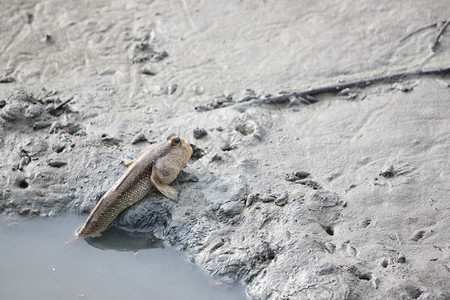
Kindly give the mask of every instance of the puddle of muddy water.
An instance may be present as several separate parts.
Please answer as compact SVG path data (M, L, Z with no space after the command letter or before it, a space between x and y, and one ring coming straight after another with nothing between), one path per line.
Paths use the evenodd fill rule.
M113 230L101 241L92 241L88 243L83 240L70 241L75 231L83 222L84 218L72 216L48 219L23 219L13 220L0 218L0 299L246 299L244 289L239 286L228 286L213 279L174 249L166 246L159 240L150 235L141 234L127 235L119 230Z

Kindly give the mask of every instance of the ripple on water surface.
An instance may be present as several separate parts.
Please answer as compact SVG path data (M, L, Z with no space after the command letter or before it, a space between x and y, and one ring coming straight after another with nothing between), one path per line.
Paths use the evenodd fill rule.
M243 287L231 287L214 280L196 266L188 261L184 256L170 247L165 247L161 241L151 236L137 233L133 236L127 236L118 230L109 231L107 236L101 241L88 241L80 240L70 241L75 231L85 219L81 217L70 216L50 219L22 219L12 220L0 217L0 299L228 299L246 299Z

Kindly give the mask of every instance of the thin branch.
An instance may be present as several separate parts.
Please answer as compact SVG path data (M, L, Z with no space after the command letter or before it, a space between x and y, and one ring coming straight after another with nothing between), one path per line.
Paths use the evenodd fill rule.
M435 52L437 48L437 46L439 42L440 37L441 37L445 30L448 26L450 22L450 17L442 27L438 33L431 47L432 51Z
M201 106L194 108L199 112L210 111L210 110L233 106L236 107L244 107L253 105L270 104L283 104L289 102L294 99L304 98L308 104L318 101L313 99L310 102L308 96L330 93L336 93L345 89L359 87L363 88L373 84L385 81L390 81L408 77L434 75L443 75L450 74L450 67L445 68L426 70L418 70L398 73L390 75L376 77L368 79L354 81L335 84L301 91L283 94L275 96L262 98L251 98L248 100L243 100L236 102L226 102L226 105L211 105L211 103L205 106Z
M413 35L418 33L422 31L430 28L435 27L439 24L438 23L439 22L434 23L430 25L420 28L410 33L404 37L398 42L401 43Z
M74 97L72 95L71 97L65 100L59 104L54 108L55 111L61 108L68 103L73 100Z
M310 89L297 92L289 93L271 97L255 99L245 103L249 104L272 104L283 103L288 102L292 98L302 97L328 93L335 93L347 88L364 87L380 82L385 81L395 80L401 78L417 76L436 75L441 75L450 74L450 67L446 68L427 70L418 70L400 73L384 76L376 77L368 79L349 82L340 83L317 88Z

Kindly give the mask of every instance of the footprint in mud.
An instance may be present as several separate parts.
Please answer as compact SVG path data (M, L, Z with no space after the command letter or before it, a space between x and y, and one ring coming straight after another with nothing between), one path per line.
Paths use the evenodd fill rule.
M360 253L360 252L357 248L352 245L350 241L346 241L341 245L341 249L348 253L349 255L353 257L357 257Z
M366 273L362 272L355 266L349 266L351 267L346 267L343 269L350 273L354 275L361 280L363 280L370 281L372 278L373 277L371 273L370 272Z
M384 171L381 171L379 175L385 178L389 178L393 177L407 174L415 170L415 168L408 165L409 164L405 164L399 167L394 167L394 165L391 165L383 170Z
M240 123L236 125L235 130L245 136L249 136L251 135L256 138L256 139L261 140L263 136L263 131L260 125L253 121L249 121L245 123Z

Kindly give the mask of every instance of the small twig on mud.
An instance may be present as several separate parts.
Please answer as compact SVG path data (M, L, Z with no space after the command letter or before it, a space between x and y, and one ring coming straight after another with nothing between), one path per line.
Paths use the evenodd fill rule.
M61 108L68 103L73 100L74 97L72 95L71 97L65 100L59 104L54 108L55 111Z
M399 43L401 43L413 35L418 33L422 31L430 28L435 27L439 24L438 23L439 22L434 23L430 25L420 28L408 34L400 40L399 39Z
M442 27L438 33L431 47L431 49L434 53L436 51L439 40L445 30L448 26L450 22L450 17Z
M356 81L340 83L332 85L296 92L284 94L277 96L270 97L251 100L248 104L272 104L283 103L287 102L292 98L302 97L328 93L335 93L347 88L361 87L365 87L372 84L379 82L392 80L407 77L417 76L432 75L439 75L446 74L450 73L450 67L446 68L427 70L418 70L371 78L371 79L360 80Z

